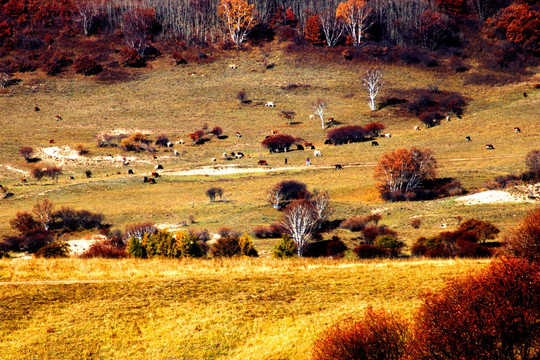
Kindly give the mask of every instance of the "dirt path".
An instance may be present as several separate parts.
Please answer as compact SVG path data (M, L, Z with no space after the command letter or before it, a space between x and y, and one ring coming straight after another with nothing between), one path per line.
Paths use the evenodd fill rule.
M131 281L131 279L103 279L101 280L49 280L27 281L6 281L4 282L0 281L0 286L5 285L58 285L81 284L96 284L105 283L124 282Z

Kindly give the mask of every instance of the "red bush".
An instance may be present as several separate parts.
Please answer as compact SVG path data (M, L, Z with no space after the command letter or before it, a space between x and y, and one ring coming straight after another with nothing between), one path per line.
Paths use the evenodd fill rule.
M87 76L91 75L95 75L102 71L102 67L95 60L95 59L89 56L82 56L74 60L74 68L75 72Z
M539 208L527 214L515 229L503 240L503 252L511 256L522 257L531 261L540 262L540 208Z
M473 276L469 276L448 285L437 294L428 295L416 315L413 340L409 347L413 359L422 360L473 359L477 360L536 359L540 354L539 331L538 327L540 310L540 268L538 263L532 263L522 260L512 259L495 261L486 272Z
M384 249L378 246L366 244L360 244L353 249L353 251L359 258L364 259L380 258L388 256L387 255L387 251Z
M36 221L30 213L25 211L21 212L17 212L15 217L9 221L10 226L21 234L24 234L32 232L40 228L40 224Z
M298 141L298 139L290 135L282 134L277 134L279 135L270 136L262 141L262 146L266 148L271 152L279 152L288 151L291 145Z
M108 243L104 242L95 242L85 251L79 256L82 258L126 258L127 256L125 249L119 248Z
M370 136L375 137L380 135L382 131L386 128L386 126L380 123L373 122L366 125L365 124L365 129L369 134Z
M376 311L369 308L361 319L347 319L323 331L319 336L312 348L312 360L400 360L405 353L408 328L405 322L384 311Z
M344 126L330 130L327 134L327 139L331 141L334 144L339 145L347 143L363 141L371 134L366 128L358 125L351 125L349 126Z
M121 61L124 66L138 68L145 67L146 65L146 60L140 56L136 50L132 48L127 48L127 47L122 49L120 53Z

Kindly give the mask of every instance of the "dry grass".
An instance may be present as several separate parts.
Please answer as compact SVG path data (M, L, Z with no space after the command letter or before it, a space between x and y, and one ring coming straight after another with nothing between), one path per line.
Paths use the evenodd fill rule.
M140 71L133 81L104 86L87 78L49 78L38 74L22 75L23 82L2 97L3 140L0 144L0 163L23 169L29 169L17 152L20 146L47 147L51 138L60 146L81 143L90 150L89 157L110 153L123 154L119 149L96 148L95 135L100 131L121 128L147 129L155 135L166 133L171 139L182 138L205 123L222 126L229 138L197 146L189 144L176 148L183 151L179 158L161 150L155 162L148 153L135 154L149 164L134 165L136 178L126 177L127 168L106 163L87 165L64 164L65 175L57 185L49 183L18 186L19 174L0 167L0 182L8 185L15 196L2 202L0 210L0 234L9 233L8 220L19 210L30 209L37 196L46 196L59 205L69 205L105 213L108 221L119 227L129 223L144 220L173 224L184 221L192 214L197 220L196 227L205 227L212 231L224 224L248 231L256 225L269 223L280 216L266 204L267 189L280 180L293 178L306 183L310 188L329 189L337 217L342 218L385 208L385 223L402 231L401 236L409 243L419 235L408 226L409 217L417 215L423 216L422 232L435 233L442 223L451 223L456 215L480 217L503 227L530 208L529 204L464 207L448 200L409 204L383 204L374 189L373 167L383 153L401 146L431 147L439 160L441 177L457 177L469 191L482 188L484 181L498 175L524 170L524 155L539 145L540 123L535 120L540 93L529 90L539 75L526 82L500 87L484 87L464 84L464 79L454 74L394 65L383 65L386 83L381 99L396 89L413 89L435 84L442 90L460 92L471 100L464 117L431 129L412 130L419 120L401 117L388 107L373 114L368 110L359 76L368 64L319 61L309 57L301 59L272 48L266 50L276 67L266 71L261 64L262 55L258 51L234 53L211 64L174 67L165 59L154 62L152 71ZM283 166L285 156L293 166L302 166L308 156L315 165L346 164L343 172L326 169L305 168L283 173L251 174L221 176L163 177L155 187L142 184L141 174L152 170L155 163L163 163L166 169L184 169L212 165L210 159L223 153L240 150L252 157L234 162L244 166L255 166L258 159L266 159L271 166ZM393 138L379 140L380 146L373 149L368 142L339 146L324 146L325 133L318 122L309 120L310 104L319 97L326 98L330 105L330 115L345 124L363 124L374 121L385 123ZM294 151L286 154L268 154L259 143L272 129L302 137L314 143L324 156L316 159L311 152ZM216 185L225 189L227 202L209 204L204 194L207 188ZM282 110L294 110L301 124L289 127L277 114ZM253 102L249 105L239 105L236 95L242 88ZM284 90L280 87L289 83L306 84L309 88ZM259 101L276 101L276 109L255 105ZM95 174L89 181L83 177L87 168ZM485 143L494 144L496 151L486 152ZM240 67L235 71L226 66L232 61ZM522 134L513 134L514 125L522 128ZM56 114L63 116L63 122L53 121ZM464 135L470 135L474 141L465 143ZM234 137L236 130L243 134L242 138ZM521 96L524 91L530 92L528 99ZM35 105L41 106L40 113L33 110ZM66 175L73 175L76 179L70 182ZM362 164L366 166L352 167L348 164Z
M321 329L344 316L361 313L367 306L384 307L410 318L423 292L439 288L448 280L485 266L488 261L453 260L431 261L369 261L357 262L322 260L279 261L270 259L236 259L219 261L133 260L0 260L0 277L1 281L20 281L29 283L0 283L1 293L0 351L5 359L121 359L305 359L316 335Z

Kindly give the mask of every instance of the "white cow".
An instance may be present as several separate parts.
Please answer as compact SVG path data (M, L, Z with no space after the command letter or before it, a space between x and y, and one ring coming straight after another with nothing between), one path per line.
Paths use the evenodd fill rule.
M236 69L239 67L235 64L229 64L229 66L227 66L231 69Z
M315 150L314 152L314 156L318 157L316 156L322 156L321 152L319 150Z
M309 119L312 120L316 119L315 118L315 115L311 114L310 116L309 114Z
M387 133L385 134L384 135L385 138L390 138L391 136L391 134L389 133Z
M420 131L420 127L419 126L415 126L414 129L415 130Z
M275 105L273 101L269 101L267 102L266 102L265 106L268 107L275 107Z
M174 154L175 156L179 156L179 152L176 150L174 150Z

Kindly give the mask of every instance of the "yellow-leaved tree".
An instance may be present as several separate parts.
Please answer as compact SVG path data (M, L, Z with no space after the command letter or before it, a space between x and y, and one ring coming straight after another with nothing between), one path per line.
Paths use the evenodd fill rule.
M236 45L240 45L244 41L246 36L256 23L256 12L254 4L250 4L245 0L221 0L220 5L218 9L220 18L225 24L232 40Z
M347 27L349 34L353 41L353 45L356 47L360 46L361 41L365 31L372 25L368 23L369 11L366 0L349 0L339 4L336 11L336 17L343 19Z

